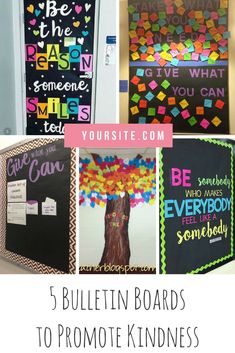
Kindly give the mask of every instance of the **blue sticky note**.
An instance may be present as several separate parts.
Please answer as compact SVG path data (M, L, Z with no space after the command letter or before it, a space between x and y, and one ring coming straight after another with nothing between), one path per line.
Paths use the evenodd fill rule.
M137 69L136 74L136 76L143 77L144 75L144 69Z
M180 25L176 27L176 33L179 34L183 33L184 31L184 30L183 26Z
M139 117L138 122L140 124L145 124L146 122L146 117Z
M211 16L211 15L210 11L206 10L205 12L204 10L204 16L207 21Z
M150 101L154 98L154 94L151 93L153 92L148 92L145 96L145 98L149 101Z
M143 53L146 53L148 49L148 47L146 46L142 46L138 49Z
M227 46L225 47L220 46L219 49L219 51L223 54L228 51L228 47Z
M213 38L211 34L210 33L206 33L206 39L207 41L211 41Z
M225 17L221 17L221 19L220 17L218 21L219 25L223 25L227 24L227 18Z
M167 22L165 21L167 20L161 19L158 21L158 23L161 27L165 26Z
M176 66L178 66L179 62L179 60L175 58L171 61L171 65Z
M140 16L139 13L134 13L133 16L133 21L137 22L138 21L140 20Z
M162 51L162 48L161 44L157 43L159 44L156 44L153 46L155 50L155 51L160 52L158 51Z
M194 45L193 45L188 48L188 52L191 53L195 51Z
M171 111L172 115L175 117L177 117L180 113L179 109L176 107L174 107Z
M231 33L229 32L224 32L223 34L223 38L226 39L232 38L231 37Z
M208 60L208 56L200 55L201 62L202 61L204 62Z
M188 23L189 25L194 26L194 25L196 21L195 19L189 19Z
M212 108L212 100L210 99L205 99L204 102L204 107L211 108Z

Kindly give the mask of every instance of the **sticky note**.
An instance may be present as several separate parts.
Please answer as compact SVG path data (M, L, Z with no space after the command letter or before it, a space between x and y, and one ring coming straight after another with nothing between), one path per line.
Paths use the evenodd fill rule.
M158 109L158 114L163 115L165 115L166 111L166 107L162 106L159 106Z
M146 91L146 86L143 82L143 84L138 84L138 91L141 92L142 92Z
M219 109L223 109L223 108L225 104L222 100L217 100L215 104L215 108L216 107Z
M218 126L222 123L221 119L218 119L220 118L216 116L216 117L213 118L211 122L212 122L213 125L217 127Z
M138 85L139 81L140 83L140 78L136 76L135 76L131 79L131 83L135 84L133 85Z
M179 103L182 108L184 109L188 107L189 105L188 101L185 99L183 100Z
M145 100L141 99L139 102L139 108L147 108L147 104L148 104L147 100Z
M164 80L161 84L162 87L166 89L170 87L170 82L168 80Z
M197 121L195 117L193 115L191 118L187 120L190 125L193 126L197 123Z
M163 120L163 123L168 124L172 122L172 117L168 116L165 116Z
M171 105L175 105L176 103L176 98L174 97L168 97L168 104Z
M154 108L149 108L148 111L148 116L155 116L156 114L156 109Z
M146 124L146 117L139 117L138 119L138 123L141 124Z
M204 107L198 106L196 108L196 114L199 115L204 115Z
M139 59L140 59L139 53L138 52L134 52L136 53L131 54L132 60L135 61Z
M145 76L144 75L144 69L137 69L136 74L136 76L141 77Z
M210 99L205 99L204 102L204 107L208 108L212 108L212 100Z
M187 110L183 110L181 113L181 114L183 118L184 119L188 119L190 116L190 114L188 110L186 109Z
M37 118L40 119L47 119L49 118L48 111L48 104L46 103L38 103L37 106L38 111L37 112Z
M165 99L166 95L164 92L160 91L157 96L157 98L161 101L163 101Z
M172 109L171 112L174 117L177 117L180 113L179 109L176 107Z
M158 85L155 80L153 80L149 83L149 87L153 90L155 90L158 86Z
M210 123L207 119L203 119L200 124L204 129L207 129L209 127Z
M145 96L145 98L149 101L150 101L155 97L153 93L152 92L148 92Z
M139 96L141 95L135 94L131 97L131 100L136 103L138 103L141 97Z
M132 107L130 108L132 115L135 115L139 113L139 110L137 106Z

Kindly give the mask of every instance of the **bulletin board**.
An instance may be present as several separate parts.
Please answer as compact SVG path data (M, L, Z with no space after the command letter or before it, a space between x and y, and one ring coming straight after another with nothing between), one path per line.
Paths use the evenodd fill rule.
M25 24L25 49L26 71L26 94L27 128L27 135L55 135L64 134L64 124L75 123L91 123L92 84L94 57L94 30L96 1L78 0L72 2L68 0L59 1L43 0L39 2L35 0L24 0Z
M76 239L75 172L76 155L75 149L64 148L64 140L50 140L34 140L7 152L1 157L2 161L1 176L5 183L1 202L3 203L1 218L6 227L1 230L1 254L13 261L28 267L40 273L75 273L76 267L75 247Z
M129 123L172 123L174 127L174 132L193 133L229 133L228 55L228 42L230 35L228 31L228 0L208 0L202 1L180 0L147 0L141 1L129 0L130 73L129 106Z
M233 145L222 140L206 139L201 140L175 139L173 149L163 149L160 154L160 268L162 274L184 274L188 273L195 274L207 272L233 259L234 253L234 225L234 160Z

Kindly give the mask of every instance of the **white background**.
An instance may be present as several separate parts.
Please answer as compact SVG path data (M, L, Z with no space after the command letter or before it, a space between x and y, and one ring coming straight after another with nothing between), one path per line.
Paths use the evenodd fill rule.
M0 309L1 314L0 327L1 337L0 346L1 352L8 353L15 351L25 353L50 352L54 353L63 352L102 352L145 352L147 348L127 348L125 339L126 325L134 323L138 325L152 327L198 326L200 345L198 349L183 349L184 352L194 351L202 353L209 352L224 352L229 353L234 352L234 326L233 322L235 311L234 307L235 289L234 276L124 276L120 277L110 276L26 276L1 276ZM62 286L77 290L114 289L129 290L130 298L134 298L133 291L135 286L139 286L142 290L149 289L154 294L157 289L164 289L185 290L184 296L186 303L185 311L168 311L151 310L147 311L143 310L135 311L131 308L135 301L129 300L129 310L113 311L75 311L69 310L65 311L61 310L62 298ZM121 349L111 349L108 344L107 349L79 348L58 348L56 342L57 335L53 336L54 344L52 348L38 349L38 343L37 326L48 326L54 329L59 323L72 328L76 326L81 327L85 326L89 329L94 326L99 327L118 326L122 327L123 337ZM56 311L52 311L54 302L50 295L50 286L53 286L58 299L59 307ZM165 349L153 348L149 346L147 351L180 352L182 349Z

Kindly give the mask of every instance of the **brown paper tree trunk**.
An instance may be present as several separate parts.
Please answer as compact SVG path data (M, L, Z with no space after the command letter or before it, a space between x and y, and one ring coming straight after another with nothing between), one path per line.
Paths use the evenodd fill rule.
M117 200L108 200L106 209L105 220L105 245L100 265L129 265L130 255L131 255L130 250L128 228L129 224L130 212L130 198L128 193L125 193L125 195L122 199L120 196Z

